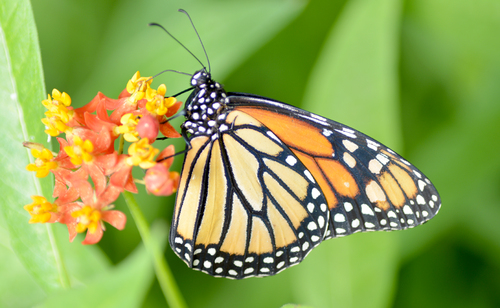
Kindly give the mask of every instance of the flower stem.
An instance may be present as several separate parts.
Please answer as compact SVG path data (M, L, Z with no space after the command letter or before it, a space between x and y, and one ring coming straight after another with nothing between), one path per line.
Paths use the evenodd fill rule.
M148 224L132 193L125 191L123 194L140 234L145 246L151 257L153 262L156 275L166 300L170 307L175 308L183 308L187 307L185 302L169 268L158 243L152 238Z

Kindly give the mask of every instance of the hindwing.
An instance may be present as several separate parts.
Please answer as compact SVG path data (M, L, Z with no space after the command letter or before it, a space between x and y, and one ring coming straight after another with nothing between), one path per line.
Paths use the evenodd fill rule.
M174 213L170 237L170 242L176 254L192 268L206 272L212 275L238 279L247 277L272 275L303 260L310 250L322 241L327 231L330 212L324 195L314 177L299 157L270 130L258 120L248 114L235 110L228 113L217 133L210 136L198 136L191 139L191 148L185 157Z

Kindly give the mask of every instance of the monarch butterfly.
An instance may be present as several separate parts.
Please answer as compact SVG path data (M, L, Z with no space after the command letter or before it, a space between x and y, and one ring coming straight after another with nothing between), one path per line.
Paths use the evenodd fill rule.
M174 211L169 240L173 250L189 267L219 277L238 279L255 276L270 276L301 262L311 250L324 240L348 235L357 232L407 229L421 224L432 218L438 211L441 205L439 194L430 181L415 167L393 151L375 140L347 126L281 102L256 95L226 92L222 85L212 79L210 71L204 67L191 77L192 92L186 102L184 111L186 120L181 127L187 146Z

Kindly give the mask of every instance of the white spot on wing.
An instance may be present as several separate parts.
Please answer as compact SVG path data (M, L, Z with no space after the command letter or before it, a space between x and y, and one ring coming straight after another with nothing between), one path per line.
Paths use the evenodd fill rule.
M321 194L319 190L317 188L313 188L311 192L311 194L313 198L313 199L317 199Z
M369 222L365 222L365 227L368 228L373 228L376 226L374 224Z
M312 231L317 229L317 227L316 223L312 221L312 222L309 223L307 227L309 231L310 230Z
M265 257L267 258L264 258L263 262L268 264L272 264L274 262L274 258L270 257Z
M343 214L337 213L334 217L334 221L337 222L345 222L345 216Z
M217 257L214 262L217 264L222 263L224 260L224 258L222 257Z
M352 153L358 149L358 145L349 140L344 139L342 142L345 148Z
M361 206L361 210L362 214L369 215L373 216L374 214L373 210L366 204L362 204Z
M411 208L407 205L406 204L403 208L403 213L407 215L411 215L414 214Z
M369 161L368 168L370 171L371 172L375 174L379 174L383 166L380 162L380 161L376 159L372 159Z
M323 203L320 205L321 211L325 212L327 209L327 208L326 204Z
M353 157L353 156L346 152L344 152L343 158L345 163L351 168L354 168L356 165L356 161Z
M313 203L308 203L307 206L308 211L311 213L313 213L315 206Z
M417 195L417 196L416 200L418 204L423 205L426 203L426 202L423 196L421 195Z
M325 218L324 220L323 216L319 216L321 217L318 217L318 224L320 228L323 228L325 224Z
M273 139L279 143L281 143L281 141L275 134L270 131L267 131L266 133L269 137Z
M359 219L355 219L351 222L351 226L354 228L355 228L359 227L360 223Z
M351 203L347 202L344 203L344 208L346 212L350 212L353 208L353 205Z
M314 177L312 175L308 170L305 170L304 173L309 180L310 182L315 183Z
M289 155L286 159L286 161L290 166L294 166L297 162L297 159L293 156Z
M328 129L324 129L323 131L323 135L327 137L331 136L333 133L332 131Z
M348 137L352 138L356 138L356 134L355 136L354 131L346 129L345 127L343 130L340 130L336 129L334 130Z
M384 165L386 165L389 161L388 157L386 155L382 154L378 154L377 156L376 154L376 158Z
M427 185L424 181L420 180L418 180L418 184L420 191L423 191L426 185Z
M366 142L367 140L367 146L371 149L375 151L378 151L378 147L381 145L371 140L367 139Z

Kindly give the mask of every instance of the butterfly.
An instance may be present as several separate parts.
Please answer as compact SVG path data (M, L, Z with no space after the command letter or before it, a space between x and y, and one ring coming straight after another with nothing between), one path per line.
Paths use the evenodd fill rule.
M217 277L238 278L270 276L299 263L318 245L326 239L345 236L358 232L407 229L422 224L435 216L441 205L439 194L428 178L414 166L390 149L366 135L347 126L282 102L251 94L226 92L221 84L213 80L209 70L203 68L191 76L192 92L186 101L184 112L186 119L182 126L182 134L188 144L178 189L169 239L172 249L190 267Z

